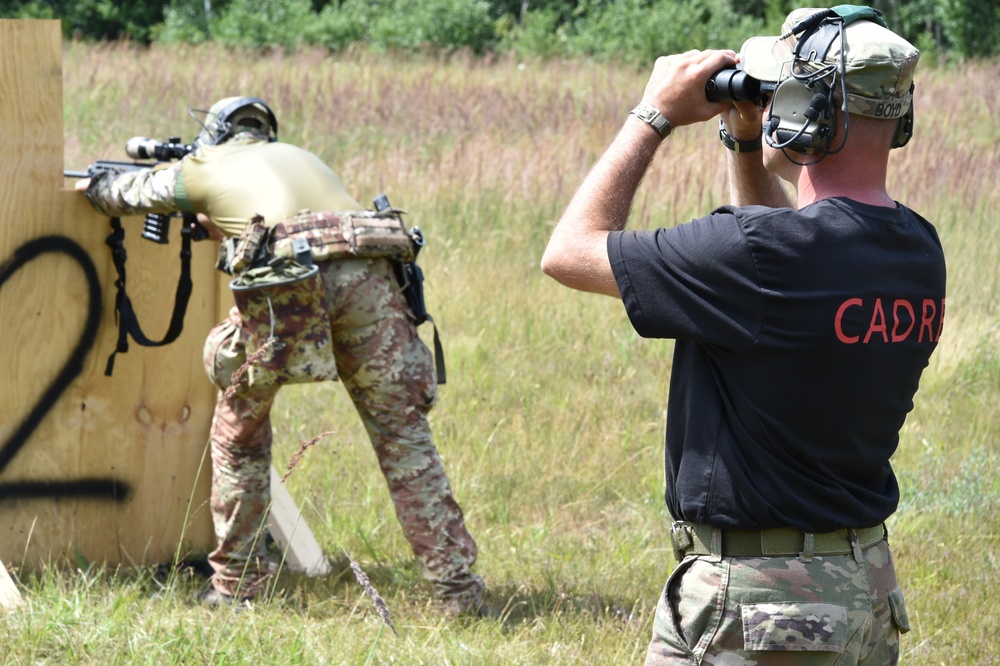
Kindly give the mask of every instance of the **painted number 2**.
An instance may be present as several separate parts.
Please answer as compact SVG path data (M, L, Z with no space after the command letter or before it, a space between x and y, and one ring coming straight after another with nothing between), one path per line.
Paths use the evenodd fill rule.
M6 468L22 449L33 433L67 388L83 371L84 360L95 342L102 311L102 291L95 266L85 250L71 239L61 236L48 236L35 239L21 246L10 260L0 266L0 289L11 276L31 261L46 253L59 253L67 255L79 264L86 278L88 293L87 319L78 343L59 372L24 419L0 448L0 479ZM70 480L44 479L0 482L0 503L5 501L47 498L95 498L124 502L132 491L127 482L112 478L99 477Z

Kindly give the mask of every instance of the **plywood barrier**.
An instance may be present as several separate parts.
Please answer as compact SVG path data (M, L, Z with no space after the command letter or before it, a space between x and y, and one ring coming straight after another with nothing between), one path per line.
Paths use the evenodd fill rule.
M164 562L209 550L215 545L207 504L211 470L205 449L215 396L200 364L204 336L227 308L220 300L214 243L195 244L191 271L195 286L180 339L165 347L147 348L131 343L128 353L117 355L112 376L105 376L105 365L118 340L114 308L116 275L106 238L110 231L107 219L99 216L62 176L63 159L62 41L59 21L0 20L0 146L0 324L2 328L0 402L0 561L28 568L58 560L135 564ZM122 219L126 232L128 290L146 334L157 340L167 329L179 272L180 240L176 222L169 245L158 245L140 238L141 219Z

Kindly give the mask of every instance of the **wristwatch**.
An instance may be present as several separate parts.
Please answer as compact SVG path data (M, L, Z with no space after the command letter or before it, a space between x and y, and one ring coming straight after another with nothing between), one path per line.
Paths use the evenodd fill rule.
M662 139L669 135L672 129L669 120L661 114L659 110L647 103L639 103L630 113L651 126L659 134Z
M720 139L727 149L739 153L747 153L762 150L762 135L758 135L755 139L746 141L739 140L733 137L726 131L724 123L720 119L719 133Z

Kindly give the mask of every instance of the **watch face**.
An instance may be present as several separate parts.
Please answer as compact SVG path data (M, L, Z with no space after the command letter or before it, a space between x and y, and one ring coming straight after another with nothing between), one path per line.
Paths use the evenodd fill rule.
M659 134L661 138L667 136L670 132L670 123L664 115L648 104L640 104L631 111L638 118L646 123L655 130Z
M631 113L651 126L663 138L669 134L671 128L668 120L656 109L648 104L640 104L633 109Z

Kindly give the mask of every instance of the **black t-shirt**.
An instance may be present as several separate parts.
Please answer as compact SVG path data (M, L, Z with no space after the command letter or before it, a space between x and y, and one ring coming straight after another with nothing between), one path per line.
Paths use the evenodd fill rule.
M837 198L821 200L799 211L758 207L724 207L703 218L668 229L614 232L608 238L609 258L630 320L641 337L676 339L669 391L665 452L667 506L674 518L736 529L761 529L792 526L812 533L877 525L895 510L900 492L889 462L921 375L941 333L945 307L945 261L934 226L905 207L883 208Z

